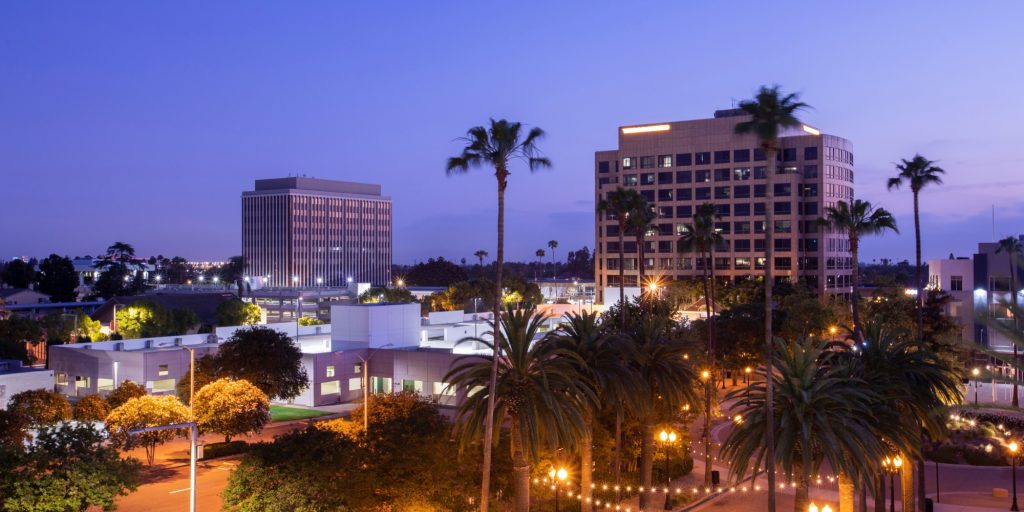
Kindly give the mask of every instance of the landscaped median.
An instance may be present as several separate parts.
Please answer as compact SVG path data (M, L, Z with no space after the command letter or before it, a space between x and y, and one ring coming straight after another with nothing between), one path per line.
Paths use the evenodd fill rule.
M280 405L270 405L270 411L271 421L275 422L301 420L319 417L327 415L328 413L313 409L295 407Z

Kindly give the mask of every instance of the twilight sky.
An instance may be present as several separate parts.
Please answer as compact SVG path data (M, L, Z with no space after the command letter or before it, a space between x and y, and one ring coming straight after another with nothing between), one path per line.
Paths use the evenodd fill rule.
M317 177L381 183L394 202L395 263L409 263L438 255L457 260L482 248L494 254L494 177L488 172L445 178L444 159L460 151L455 138L491 116L518 120L549 132L542 146L555 168L532 175L522 168L512 174L508 197L507 245L510 259L528 259L551 238L560 241L559 259L570 249L593 245L593 151L615 148L617 125L710 117L714 110L751 96L759 84L779 83L815 107L803 120L855 143L857 195L896 212L904 234L864 242L862 260L914 257L910 193L884 190L895 160L920 152L948 169L947 185L926 192L922 199L925 258L968 253L992 236L991 207L996 206L996 237L1024 231L1024 42L1022 2L654 2L384 2L5 2L0 4L0 198L5 219L0 236L0 257L98 253L115 240L133 243L140 254L182 255L191 259L222 259L240 252L240 195L256 179L299 173Z

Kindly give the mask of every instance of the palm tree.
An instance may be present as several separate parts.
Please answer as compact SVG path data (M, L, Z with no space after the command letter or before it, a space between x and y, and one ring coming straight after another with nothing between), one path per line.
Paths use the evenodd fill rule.
M135 251L132 245L122 242L116 242L107 248L107 256L112 259L119 261L123 263L126 262L135 256Z
M645 239L653 221L656 219L656 215L651 206L641 197L639 202L635 206L634 210L629 213L628 223L631 228L635 230L635 234L638 254L638 283L641 288L641 297L643 293L646 266L645 265Z
M769 415L767 387L764 382L753 383L748 389L734 390L728 395L729 399L742 398L736 425L722 446L721 457L729 463L731 475L739 481L748 472L768 462L768 447L763 441L772 431L779 444L774 451L784 473L791 476L796 483L795 512L807 510L808 491L811 478L825 460L835 471L861 479L870 477L865 468L875 467L887 452L882 441L876 434L872 407L879 402L878 395L866 381L850 376L844 365L836 364L834 352L827 352L808 342L804 341L791 344L778 344L774 356L777 372L771 375L776 389L773 396L775 416Z
M593 432L593 420L602 405L613 404L619 414L622 407L629 404L639 391L635 372L630 364L631 356L628 344L624 343L622 337L608 336L602 327L599 315L595 312L584 312L580 314L570 313L564 317L564 321L554 334L554 341L560 346L576 354L579 360L579 373L593 383L597 402L587 404L584 411L585 427L580 445L580 480L581 492L580 503L582 512L592 512ZM620 446L616 442L616 486L620 485L618 467Z
M546 245L551 249L551 254L553 269L553 278L557 278L557 262L555 256L555 250L558 246L558 242L555 240L549 240Z
M705 423L703 432L705 448L705 486L710 486L712 475L710 433L711 429L712 391L715 387L714 380L715 370L715 322L713 305L715 301L714 248L723 239L715 227L715 221L718 217L714 204L706 203L699 206L693 217L693 223L687 226L686 230L679 239L682 250L698 252L703 270L704 294L707 316L707 351L709 362L708 371L710 376L705 383Z
M641 195L636 190L617 187L614 191L608 192L607 197L598 202L597 209L599 213L614 215L618 223L619 251L618 265L619 269L619 282L620 330L625 330L626 318L626 308L624 292L625 283L624 276L624 233L626 229L630 213L636 210L644 201Z
M740 103L740 108L752 117L748 120L738 123L735 127L735 134L754 134L766 155L765 266L764 264L766 371L767 375L772 375L774 358L772 321L773 259L773 184L779 135L782 129L800 126L801 122L796 116L797 112L809 106L799 100L799 95L795 93L783 95L778 85L770 87L762 86L753 100L747 100ZM774 431L768 429L765 441L768 447L768 512L775 512L774 439ZM766 378L768 415L773 416L774 401L772 397L774 382L772 378Z
M685 404L696 406L699 402L695 392L698 381L697 374L684 358L687 351L686 343L675 334L675 322L671 319L675 309L668 301L651 296L646 300L639 300L619 306L631 310L631 320L625 331L626 338L632 342L633 358L632 364L639 377L637 381L643 389L633 399L638 411L642 434L640 457L640 485L646 487L652 486L654 443L654 427L660 418L670 417ZM645 493L640 496L640 510L647 510L654 494Z
M882 234L888 230L898 233L896 221L892 214L883 208L874 208L870 202L865 200L854 199L852 204L844 201L838 201L835 206L825 208L825 217L819 220L819 224L839 232L846 232L849 241L852 260L851 270L852 302L854 329L854 339L859 342L863 341L861 323L859 313L859 281L858 263L859 245L861 237Z
M545 251L542 249L538 249L535 253L538 259L538 269L542 269L543 265L543 259L545 255ZM535 278L537 278L537 274L535 271ZM542 270L541 273L543 273Z
M943 169L935 165L934 161L929 160L916 153L912 160L901 159L901 163L896 166L899 172L896 177L890 178L886 184L889 190L900 188L904 183L908 184L912 192L914 216L916 261L915 278L917 317L917 342L923 344L924 335L923 306L923 283L921 273L922 268L921 259L921 240L919 210L919 192L929 184L939 185L943 183L941 175L946 173Z
M1003 239L998 242L997 253L1006 253L1008 258L1010 277L1011 302L1015 308L1018 306L1018 295L1016 285L1016 263L1017 259L1024 255L1024 243L1017 237L1010 236ZM1016 369L1018 364L1018 346L1013 342L1014 375L1013 382L1012 407L1019 407L1018 390L1018 374ZM1014 315L1014 323L1017 324L1017 319Z
M586 404L594 403L596 399L589 377L579 374L580 357L547 336L536 341L545 318L535 313L532 307L520 309L510 307L504 313L496 336L493 328L481 338L464 339L496 347L498 356L467 356L458 358L444 380L456 389L469 391L456 413L460 419L458 430L461 446L465 447L483 437L484 445L494 442L480 426L486 425L486 403L494 401L496 421L501 426L508 419L511 427L511 453L514 478L514 511L528 512L530 504L530 460L536 458L540 447L550 448L576 446L586 431ZM496 365L498 369L496 384L489 387L491 369Z
M473 253L473 256L476 256L477 259L480 260L480 267L484 266L484 260L487 256L487 251L481 249L478 251Z
M541 156L536 144L545 134L539 127L531 128L524 138L520 138L522 125L517 122L490 119L489 127L479 126L469 129L466 137L461 138L466 144L459 156L448 158L446 169L448 175L468 172L471 168L482 167L493 168L497 183L497 248L495 282L494 323L500 326L502 287L502 277L504 258L504 199L510 173L510 162L517 159L524 160L531 172L552 166L550 160ZM489 505L490 478L494 408L493 394L489 393L485 421L485 437L488 441L483 444L482 480L481 485L481 512L487 512ZM489 388L495 388L498 360L498 344L494 344L493 363Z

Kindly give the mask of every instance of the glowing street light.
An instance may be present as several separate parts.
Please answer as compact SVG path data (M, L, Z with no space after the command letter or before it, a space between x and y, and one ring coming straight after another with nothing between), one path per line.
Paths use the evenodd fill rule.
M668 490L671 486L670 465L671 445L675 443L678 437L674 431L668 431L664 430L659 433L659 439L664 446L666 458L665 466L666 492L665 510L672 510L671 503L671 496Z
M707 370L703 370L701 373L701 379L706 381L710 379L711 373Z
M559 489L560 487L559 482L564 482L567 478L568 474L566 469L563 467L556 470L553 466L548 473L554 485L555 497L555 512L559 512Z
M323 281L323 278L321 277L317 277L316 280L317 285L322 285Z
M1016 464L1017 457L1020 447L1016 441L1011 441L1007 447L1010 453L1011 462L1012 484L1012 490L1013 496L1010 511L1019 511L1017 499Z
M980 374L980 369L976 367L972 369L972 375L975 381L975 390L974 397L975 407L978 407L978 396L979 380L978 378Z

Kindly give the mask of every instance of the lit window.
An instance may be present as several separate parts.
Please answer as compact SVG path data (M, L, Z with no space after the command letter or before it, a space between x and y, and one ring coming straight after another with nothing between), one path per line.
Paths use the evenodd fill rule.
M326 368L326 377L334 377L335 375L335 366L333 365L328 365Z
M433 394L440 396L455 396L456 392L455 387L450 385L449 383L441 382L433 382Z
M166 364L162 364L164 365L159 365L158 370L158 376L165 376L169 375L169 366Z
M357 377L349 379L349 391L359 391L362 387L362 379Z

